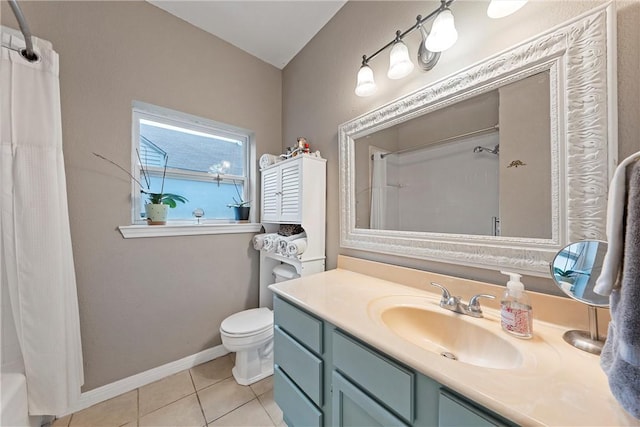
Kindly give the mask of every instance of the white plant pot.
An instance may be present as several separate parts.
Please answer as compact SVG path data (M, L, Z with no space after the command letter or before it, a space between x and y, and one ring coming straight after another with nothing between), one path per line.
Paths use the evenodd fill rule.
M560 284L561 289L570 294L574 292L573 291L574 284L569 282L563 281L559 281L559 286Z
M147 222L150 225L165 225L167 220L168 210L169 206L164 204L146 204L145 208L146 212Z

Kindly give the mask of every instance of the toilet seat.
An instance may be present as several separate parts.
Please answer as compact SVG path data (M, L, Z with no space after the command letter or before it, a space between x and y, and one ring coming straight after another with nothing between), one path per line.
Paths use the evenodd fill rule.
M233 314L225 319L222 323L220 328L220 332L230 337L237 337L237 338L257 335L268 331L273 328L273 313L269 308L262 307L248 310Z

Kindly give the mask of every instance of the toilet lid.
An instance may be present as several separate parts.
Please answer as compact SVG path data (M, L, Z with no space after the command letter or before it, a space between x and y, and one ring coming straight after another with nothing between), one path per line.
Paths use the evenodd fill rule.
M265 329L271 328L273 325L273 312L269 309L265 307L252 309L234 314L225 319L221 325L221 330L228 334L241 335L255 332L259 332Z

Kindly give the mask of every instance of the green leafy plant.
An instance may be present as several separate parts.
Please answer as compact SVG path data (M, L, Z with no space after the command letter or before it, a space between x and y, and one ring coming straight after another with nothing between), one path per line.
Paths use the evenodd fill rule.
M165 204L174 209L177 205L177 203L185 203L189 200L182 196L171 193L153 193L147 192L140 190L147 195L150 203L153 204Z
M145 169L141 160L139 152L136 150L137 155L141 165L141 171L146 185L143 185L142 182L132 175L129 171L118 164L102 155L94 152L94 155L112 164L117 167L131 177L140 187L140 192L148 197L149 204L163 204L167 205L171 208L175 208L178 203L185 203L189 200L178 194L164 192L164 185L168 159L167 155L164 156L164 163L161 187L161 191L158 193L150 192L150 180L148 171Z
M554 275L559 276L566 279L573 279L577 277L578 275L587 274L586 272L577 270L565 270L561 268L557 267L553 268Z
M241 207L246 206L251 202L249 201L245 201L239 189L235 180L233 180L233 183L236 191L237 197L232 197L234 203L226 205L228 206L226 207Z
M554 262L553 269L553 274L564 281L573 283L578 276L583 275L590 275L589 271L575 269L578 261L582 259L584 248L584 246L580 246L579 252L573 253L570 247L563 250L562 253L564 256L564 265L560 262Z

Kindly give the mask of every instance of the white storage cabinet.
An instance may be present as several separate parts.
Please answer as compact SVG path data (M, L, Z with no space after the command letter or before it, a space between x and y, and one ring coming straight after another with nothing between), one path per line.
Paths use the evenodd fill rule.
M267 166L261 170L261 221L267 233L277 232L280 224L300 224L307 233L307 247L304 253L294 258L261 251L260 260L260 283L274 283L272 272L274 267L282 262L293 265L300 276L321 272L325 269L326 188L326 159L302 154L295 157Z

